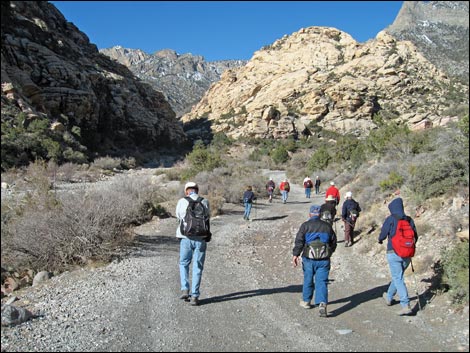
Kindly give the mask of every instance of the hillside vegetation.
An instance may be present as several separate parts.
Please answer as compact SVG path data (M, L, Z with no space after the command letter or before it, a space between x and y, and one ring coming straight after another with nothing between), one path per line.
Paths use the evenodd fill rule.
M2 267L23 277L28 270L59 272L76 265L82 266L93 261L108 261L117 255L122 246L132 240L131 227L147 221L153 216L167 217L173 210L182 190L170 182L193 180L201 184L201 193L210 199L213 215L219 214L224 203L238 203L246 185L253 185L258 197L264 197L264 186L267 176L262 174L262 170L277 169L286 170L291 183L300 184L305 176L319 176L325 185L333 179L343 192L351 190L365 212L358 225L363 233L376 233L388 211L380 206L398 189L405 200L407 213L416 218L420 237L435 239L440 246L422 253L420 264L423 270L435 268L436 288L454 291L455 301L468 301L468 240L461 244L455 234L460 229L468 229L468 188L469 174L468 145L468 114L457 123L442 127L414 132L402 125L383 123L367 137L361 140L351 136L342 136L330 131L320 129L317 136L296 140L256 140L234 141L221 134L216 134L210 144L206 145L199 140L183 162L166 169L157 169L151 183L134 175L131 182L123 173L106 182L107 176L134 166L131 162L105 157L90 165L75 165L70 163L59 166L38 161L23 170L12 170L2 174L2 181L9 184L10 190L2 190ZM96 181L103 186L90 188L78 188L67 191L64 182L83 180ZM375 253L372 236L364 244L363 253Z

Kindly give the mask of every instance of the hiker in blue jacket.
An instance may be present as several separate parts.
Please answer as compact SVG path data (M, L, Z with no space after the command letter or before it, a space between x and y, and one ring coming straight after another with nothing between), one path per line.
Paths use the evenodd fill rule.
M407 219L414 231L415 235L415 241L417 241L418 237L414 221L409 217L405 215L403 201L400 197L392 200L388 207L390 211L391 215L386 218L382 226L378 239L380 245L388 236L387 251L387 258L389 265L391 276L391 281L388 290L383 296L387 305L391 307L394 295L398 293L400 299L401 309L398 313L398 315L408 315L412 313L406 285L404 279L404 274L411 261L411 258L403 258L397 255L394 250L392 244L392 239L396 232L397 225L399 219Z
M247 186L247 188L243 195L243 201L245 208L243 219L248 220L250 215L253 202L256 198L255 195L252 190L252 186Z
M309 219L301 225L295 239L295 244L293 250L293 258L292 262L295 268L302 262L302 267L304 276L302 298L300 302L300 306L306 309L311 308L311 301L315 290L314 305L319 305L319 315L327 318L328 290L327 286L330 268L330 258L337 246L337 240L335 232L330 224L320 219L320 205L312 205L310 208Z

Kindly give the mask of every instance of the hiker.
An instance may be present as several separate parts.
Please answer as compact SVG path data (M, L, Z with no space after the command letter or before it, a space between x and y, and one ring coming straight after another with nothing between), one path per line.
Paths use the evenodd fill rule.
M252 190L252 186L247 186L246 190L243 195L243 200L245 208L243 220L249 220L249 218L253 202L253 200L257 200L256 199L255 195Z
M267 183L266 185L266 189L268 194L270 204L271 202L272 204L273 195L275 187L276 186L274 180L273 182L272 176Z
M330 268L330 257L336 249L337 243L336 235L332 227L329 223L325 222L320 219L320 206L316 205L311 205L309 212L309 219L301 225L295 239L295 244L293 250L293 264L296 268L299 264L301 255L302 266L304 278L303 282L302 299L300 302L300 306L306 309L311 308L311 302L315 290L314 305L319 307L319 315L322 317L327 317L328 292L328 280Z
M391 275L391 281L387 292L383 294L387 306L391 306L394 295L398 293L400 299L401 309L397 314L400 315L408 315L412 313L406 285L404 279L404 273L411 261L411 257L402 257L398 255L394 249L392 242L393 238L398 236L396 232L399 220L406 219L414 234L414 244L417 240L418 236L414 222L411 217L405 215L404 210L403 202L402 198L396 198L388 205L391 215L386 218L382 226L378 239L380 245L388 236L387 251L387 258Z
M315 185L315 193L318 194L320 193L320 187L321 181L319 177L320 176L316 176Z
M354 230L355 224L361 210L358 202L353 199L351 190L345 194L346 199L343 204L342 209L342 213L341 217L344 223L344 227L345 245L346 247L350 247L354 242L353 235L354 237Z
M279 187L281 192L282 198L282 202L285 204L287 202L288 194L290 190L290 185L287 179L283 179Z
M306 198L310 198L311 192L312 186L313 188L313 183L311 179L307 176L303 181L303 184L305 191Z
M186 301L190 301L190 305L199 305L200 287L206 252L207 244L211 239L210 229L205 235L197 235L187 236L183 234L187 231L187 224L186 219L188 206L190 205L190 199L195 201L200 200L208 219L210 214L210 210L208 201L198 195L199 186L193 182L187 182L184 189L185 197L180 199L177 204L175 213L179 223L176 231L176 235L180 240L180 254L179 263L181 287L181 294L180 298ZM189 268L192 261L192 275L191 292L189 282Z
M327 190L325 194L325 199L329 197L328 196L332 195L335 199L336 201L336 205L339 205L340 199L340 195L339 191L336 187L334 181L332 181L330 182L330 186Z
M320 213L320 218L325 221L326 221L331 224L335 221L336 213L337 213L336 206L336 199L331 195L329 195L326 199L324 204L322 206L321 204Z

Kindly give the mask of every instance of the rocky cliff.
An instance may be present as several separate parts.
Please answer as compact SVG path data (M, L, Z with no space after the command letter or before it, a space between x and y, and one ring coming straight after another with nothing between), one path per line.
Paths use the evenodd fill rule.
M60 126L59 132L69 133L73 130L82 147L89 152L111 153L126 150L152 151L162 147L178 147L187 139L171 107L162 94L157 92L134 76L128 68L112 60L98 51L95 45L90 43L88 37L69 21L50 3L43 1L12 1L2 3L1 46L2 108L2 145L3 143L3 124L13 120L13 114L23 113L26 118L24 124L28 124L37 119L47 118L51 126Z
M385 30L400 40L408 40L414 43L420 52L435 65L450 76L458 78L468 85L469 63L469 1L405 1L395 21Z
M230 60L207 62L202 56L187 54L179 55L174 50L166 49L158 51L153 54L148 54L138 49L129 49L116 46L114 47L100 50L100 52L125 65L138 77L148 83L158 91L163 93L174 110L179 117L190 110L192 106L198 102L209 88L211 84L219 80L221 75L225 70L242 66L247 62L243 60Z
M400 120L415 128L426 122L439 124L453 114L449 109L460 103L468 105L468 86L453 83L421 54L410 41L399 41L382 30L375 39L363 44L358 43L348 34L334 28L320 27L309 27L282 38L256 52L245 66L235 69L227 70L190 112L181 118L185 122L204 121L209 123L213 132L223 132L232 137L285 138L303 133L308 135L315 125L342 133L353 133L358 136L366 134L376 127L375 119L378 113L383 120ZM197 134L197 129L191 133Z

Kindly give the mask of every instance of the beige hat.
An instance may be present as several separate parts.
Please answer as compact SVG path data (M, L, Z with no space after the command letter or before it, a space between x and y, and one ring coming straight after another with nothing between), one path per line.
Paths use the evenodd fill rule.
M198 189L198 185L194 182L187 182L185 185L184 191L185 189L185 191L189 188Z
M336 200L333 195L328 195L328 198L327 196L326 201L336 201Z

